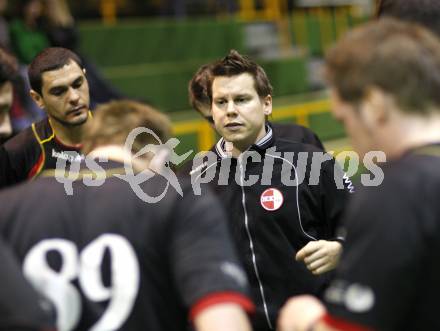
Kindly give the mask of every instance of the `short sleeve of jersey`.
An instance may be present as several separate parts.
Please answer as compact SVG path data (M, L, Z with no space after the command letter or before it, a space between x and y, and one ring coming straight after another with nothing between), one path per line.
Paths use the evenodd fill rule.
M0 330L41 330L45 327L47 331L51 325L51 320L54 316L51 306L47 301L43 300L27 282L22 274L17 261L13 257L12 253L4 243L0 239L0 258L1 262L0 267Z
M414 208L414 197L410 198L413 193L399 186L399 181L392 180L386 185L369 188L355 194L344 221L347 228L347 236L343 254L334 280L324 295L328 311L330 316L346 322L378 330L404 330L405 326L397 326L399 317L403 314L411 314L407 306L415 294L414 285L420 280L424 262L423 249L424 243L422 232L419 228L420 220L424 215L419 213L420 208Z
M191 308L202 299L213 294L223 295L227 293L245 298L248 290L248 284L246 276L239 262L226 226L226 217L217 200L208 190L202 196L195 196L188 189L181 198L175 211L171 241L170 256L175 281L186 307Z

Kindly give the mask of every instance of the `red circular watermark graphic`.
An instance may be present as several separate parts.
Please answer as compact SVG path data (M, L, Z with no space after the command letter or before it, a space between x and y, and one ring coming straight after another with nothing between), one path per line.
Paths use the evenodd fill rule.
M278 189L273 188L269 188L264 191L261 195L260 200L261 205L265 210L272 211L278 210L282 205L284 200L283 195Z

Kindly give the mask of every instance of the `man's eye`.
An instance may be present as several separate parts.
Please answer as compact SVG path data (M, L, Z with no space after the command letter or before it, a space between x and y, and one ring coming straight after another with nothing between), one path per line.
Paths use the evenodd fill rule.
M51 90L51 94L56 96L60 96L67 90L63 89L53 89L55 90Z
M216 105L221 106L225 104L227 102L224 100L217 100L215 101Z
M77 80L79 81L75 81L72 85L72 87L76 89L82 86L83 82L83 80Z

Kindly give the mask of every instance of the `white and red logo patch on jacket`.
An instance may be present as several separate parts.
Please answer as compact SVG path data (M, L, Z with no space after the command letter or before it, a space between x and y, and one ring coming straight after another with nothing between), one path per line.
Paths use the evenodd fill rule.
M261 195L260 200L261 205L265 210L272 211L278 210L282 205L284 200L283 195L278 189L273 188L269 188L264 191Z

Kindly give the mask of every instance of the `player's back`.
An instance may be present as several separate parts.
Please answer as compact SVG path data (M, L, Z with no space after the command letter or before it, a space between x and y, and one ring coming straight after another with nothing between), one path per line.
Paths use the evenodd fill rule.
M17 331L35 331L44 330L48 331L53 330L53 323L54 313L52 307L49 302L41 297L24 278L20 268L8 246L0 238L0 259L1 263L0 268L0 330Z
M191 198L190 186L183 184L183 199L170 187L164 197L156 203L149 203L140 199L126 181L112 176L99 186L86 186L81 179L72 182L72 196L67 196L64 187L53 178L45 178L3 193L2 198L9 199L8 207L1 211L1 231L11 244L22 262L25 273L38 288L56 303L58 315L58 324L62 330L181 330L187 321L187 309L217 286L228 291L240 288L233 282L216 282L219 271L211 272L210 266L203 267L205 259L213 261L220 256L217 251L222 251L236 263L228 243L220 243L225 234L222 212L217 209L215 201L209 197L195 200ZM159 197L166 189L167 182L157 175L138 187L150 197ZM196 238L201 232L213 243L206 246ZM201 222L207 216L203 211L210 211L213 222ZM202 274L199 285L191 275Z
M330 287L326 296L328 310L331 316L344 320L361 324L375 330L440 330L440 323L438 317L438 298L440 294L440 267L438 262L440 258L440 205L437 200L440 195L440 147L433 145L416 149L407 153L401 159L390 161L382 167L384 173L382 185L369 187L361 187L358 193L354 195L346 213L347 239L342 257L336 273L336 279ZM354 290L358 294L354 297L350 297Z
M412 211L409 216L395 214L401 217L402 229L396 230L395 235L407 231L411 233L408 237L402 234L401 238L412 238L401 244L408 247L404 251L410 250L413 256L406 261L413 261L412 265L408 264L405 274L402 274L403 280L413 291L411 296L404 292L398 294L397 300L409 302L411 316L401 314L402 322L398 329L412 329L429 330L440 329L440 323L438 317L438 299L440 295L440 267L438 261L440 261L440 205L437 200L440 195L440 145L432 145L416 149L413 153L409 153L394 167L395 171L391 176L389 185L400 180L405 184L396 187L403 190L398 194L402 199L402 203L408 203ZM408 224L410 220L414 221L412 225ZM385 177L390 173L385 172Z

